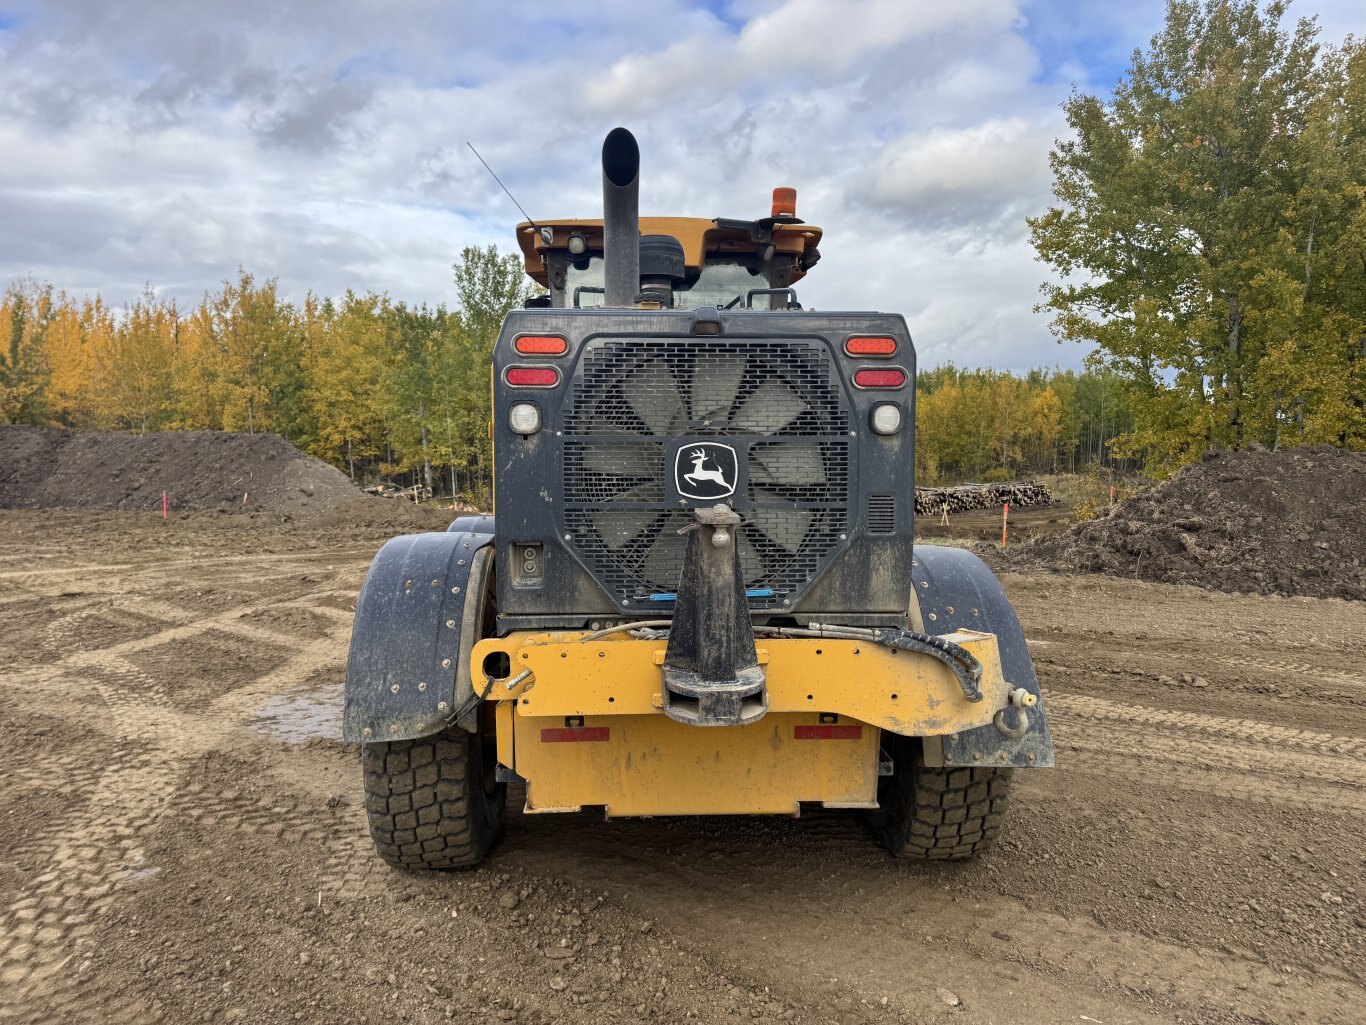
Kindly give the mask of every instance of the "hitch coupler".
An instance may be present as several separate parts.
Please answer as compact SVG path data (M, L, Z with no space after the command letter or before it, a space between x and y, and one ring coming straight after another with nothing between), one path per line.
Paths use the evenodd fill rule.
M724 504L694 510L694 522L683 529L690 532L663 668L664 713L676 721L701 726L743 725L757 721L768 711L764 670L759 664L736 542L741 517Z

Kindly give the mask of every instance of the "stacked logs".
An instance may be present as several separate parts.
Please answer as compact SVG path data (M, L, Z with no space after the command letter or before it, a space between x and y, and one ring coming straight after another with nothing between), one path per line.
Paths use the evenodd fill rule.
M921 515L940 515L944 504L948 504L950 514L977 509L998 509L1008 501L1012 507L1050 505L1053 500L1047 486L1040 481L969 484L939 488L916 488L916 514Z

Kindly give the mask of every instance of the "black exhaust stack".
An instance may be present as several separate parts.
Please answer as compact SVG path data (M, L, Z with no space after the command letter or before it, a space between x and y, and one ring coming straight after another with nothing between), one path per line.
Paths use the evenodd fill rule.
M633 305L641 286L638 201L639 169L639 148L636 140L628 129L617 127L607 135L602 148L604 212L605 305L611 307L628 307Z

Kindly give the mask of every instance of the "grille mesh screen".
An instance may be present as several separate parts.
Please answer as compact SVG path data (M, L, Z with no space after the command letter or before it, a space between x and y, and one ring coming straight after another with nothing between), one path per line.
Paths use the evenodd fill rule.
M600 340L585 347L565 407L562 453L565 522L571 545L610 592L629 603L677 588L688 537L677 532L692 522L691 513L669 500L671 442L677 438L722 440L735 447L743 467L743 486L732 499L746 522L740 531L739 550L747 588L774 591L773 596L751 598L754 606L780 605L800 593L834 553L848 527L848 504L851 479L850 412L824 346L806 341Z

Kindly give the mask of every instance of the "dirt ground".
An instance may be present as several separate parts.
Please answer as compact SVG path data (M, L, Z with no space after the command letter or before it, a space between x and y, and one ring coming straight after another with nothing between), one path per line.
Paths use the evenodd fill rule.
M1066 530L1014 548L1013 564L1041 566L1068 572L1094 572L1164 583L1184 583L1231 592L1366 600L1366 453L1317 445L1271 451L1257 445L1244 450L1210 453L1166 480L1140 489L1134 497Z
M161 510L164 493L171 511L209 510L238 516L281 515L312 520L338 516L370 518L382 500L368 497L337 469L303 453L278 435L207 431L170 431L139 434L124 432L71 432L55 427L0 425L0 508L114 509L149 512Z
M917 515L915 522L916 537L929 543L939 543L944 539L970 539L985 546L999 546L1002 534L1002 513L1000 509L974 510L950 514L948 527L942 525L939 516ZM1011 508L1007 523L1007 546L1014 546L1036 538L1052 536L1064 532L1075 522L1071 508L1060 503L1051 506Z
M784 818L622 820L512 813L506 837L476 872L421 876L392 872L371 853L360 800L358 753L336 741L350 612L367 563L388 531L380 525L312 527L206 514L161 524L129 513L0 512L0 1022L603 1022L1322 1023L1359 1020L1366 993L1366 605L1335 599L1235 595L1128 579L1009 573L1004 582L1025 623L1050 706L1059 768L1019 772L1005 842L968 866L924 865L890 860L851 812Z

